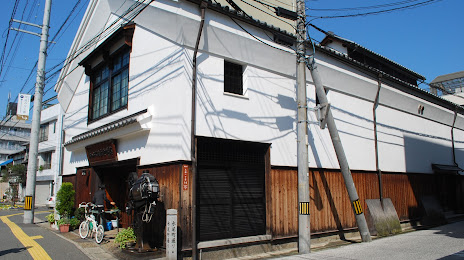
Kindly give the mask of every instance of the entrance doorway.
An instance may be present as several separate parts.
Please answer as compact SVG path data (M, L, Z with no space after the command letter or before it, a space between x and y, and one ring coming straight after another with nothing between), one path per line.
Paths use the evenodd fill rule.
M105 184L108 199L115 202L117 207L120 211L119 222L122 227L127 227L131 224L131 220L129 215L125 211L125 207L128 200L129 187L128 183L128 179L131 172L136 172L136 168L138 163L138 159L133 159L129 160L116 162L106 165L97 166L93 167L94 172L96 173L97 181L96 187L101 184ZM110 205L106 205L108 210L110 207Z

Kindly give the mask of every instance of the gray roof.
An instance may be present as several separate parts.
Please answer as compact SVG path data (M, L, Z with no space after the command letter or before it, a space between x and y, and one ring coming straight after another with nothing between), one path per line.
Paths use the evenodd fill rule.
M438 83L455 79L464 77L464 71L460 71L460 72L451 73L449 74L441 75L437 77L429 83L431 84Z
M415 90L417 92L427 96L439 102L441 102L441 106L443 106L449 109L454 111L456 109L462 113L464 113L464 108L450 101L438 96L418 87L418 86L411 84L377 69L348 57L348 55L344 53L339 52L326 46L323 46L319 44L315 44L315 47L324 52L328 54L338 58L343 61L347 62L358 67L366 70L376 74L381 74L385 77L397 82L403 85L407 86L411 89ZM308 48L310 48L310 42L306 42Z
M398 68L411 74L419 79L424 80L425 80L425 77L393 61L389 59L384 56L377 53L357 43L347 39L341 37L335 34L331 33L326 33L326 37L321 41L321 45L324 45L324 42L331 38L334 38L348 45L351 45L357 48L359 48L380 58L394 66L398 67Z
M128 116L117 120L99 127L75 136L69 141L64 144L65 146L68 145L82 141L93 137L98 136L123 127L134 123L137 122L137 117L141 114L142 114L148 111L146 109Z

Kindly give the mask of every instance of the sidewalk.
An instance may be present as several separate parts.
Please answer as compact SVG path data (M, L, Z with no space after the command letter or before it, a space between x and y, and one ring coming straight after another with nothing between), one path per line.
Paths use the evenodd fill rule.
M309 254L287 256L285 257L276 257L271 259L285 260L324 259L358 259L362 260L367 259L385 260L394 259L414 260L441 259L464 259L464 221L462 221L428 229L408 232L393 236L376 239L369 243L356 243L340 247L322 250L314 250Z
M369 243L361 243L359 237L350 237L347 241L335 240L320 241L316 239L312 240L311 253L299 255L295 248L280 251L248 256L233 259L240 260L263 259L290 260L321 259L358 259L362 260L367 259L406 259L410 260L419 259L459 259L464 260L464 220L438 227L422 230L406 229L403 233L398 235L375 239ZM66 233L61 233L53 228L45 221L36 218L35 223L45 228L52 230L60 237L72 243L91 259L153 259L153 255L141 256L130 255L121 251L114 242L117 230L105 231L105 239L99 246L93 238L81 239L77 230Z
M40 226L44 228L48 229L54 232L58 236L72 243L85 254L91 259L95 260L104 259L121 259L114 254L115 249L118 250L117 245L113 242L116 234L117 230L105 231L105 238L99 246L95 241L95 239L85 238L87 239L81 239L78 233L78 229L65 233L61 233L57 230L51 227L49 223L36 217L35 219L35 223Z

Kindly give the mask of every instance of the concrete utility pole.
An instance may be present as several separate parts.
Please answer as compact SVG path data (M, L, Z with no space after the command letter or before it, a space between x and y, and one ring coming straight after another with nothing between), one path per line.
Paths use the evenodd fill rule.
M29 149L28 167L27 172L26 192L24 218L23 223L33 223L34 219L35 193L36 175L37 167L38 147L40 124L42 104L44 84L45 74L46 56L48 40L49 23L50 19L51 3L52 0L46 0L45 3L44 14L40 44L40 48L36 81L34 100L34 105L31 129L31 135Z
M323 129L326 122L331 138L345 183L356 219L361 237L363 242L370 242L371 239L367 224L357 192L343 147L338 132L327 98L317 66L314 59L314 54L308 64L315 87L317 97L320 103L322 112L321 113L322 117L323 117L321 126Z
M308 153L307 122L307 105L306 82L306 78L305 57L306 53L305 42L306 31L305 18L305 5L304 0L297 0L297 47L297 103L298 107L297 124L297 149L298 183L298 205L299 209L298 220L298 251L302 254L310 252L310 205Z

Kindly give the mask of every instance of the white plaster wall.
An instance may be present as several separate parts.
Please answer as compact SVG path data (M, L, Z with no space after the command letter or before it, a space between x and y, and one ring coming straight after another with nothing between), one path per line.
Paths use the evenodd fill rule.
M60 147L60 135L62 120L63 111L60 105L57 104L41 111L41 124L49 123L48 136L48 140L39 143L38 150L39 154L38 159L38 167L44 163L41 154L48 152L52 152L51 163L51 168L40 171L37 171L37 176L53 176L58 175L59 167L61 160L58 155ZM56 124L54 129L53 122Z
M190 159L191 59L199 22L199 8L183 2L158 1L137 17L130 63L129 104L127 109L87 125L89 78L83 74L83 68L77 68L61 87L63 92L74 92L72 98L62 98L65 102L70 101L66 108L66 141L79 134L137 112L153 105L152 129L118 137L118 158L122 160L140 157L142 165ZM281 50L266 46L245 33L227 17L208 11L198 57L197 135L271 143L271 165L296 166L296 145L295 56L287 52L285 48L277 45ZM452 112L428 101L420 99L391 87L391 82L383 81L378 110L380 167L383 171L402 172L431 172L430 163L450 164L451 157L450 128L453 116ZM377 88L377 79L332 57L319 53L317 57L322 79L329 92L329 99L351 169L375 171L374 143L372 108ZM318 128L314 114L309 111L309 167L338 168L338 163L327 131ZM244 65L245 93L243 97L223 93L223 59L234 61ZM114 0L110 5L102 4L97 11L98 15L91 19L93 23L82 38L87 39L115 17L104 15L110 10L115 12L129 4L121 0ZM88 165L84 148L64 152L64 174L74 173L76 168ZM461 155L464 148L462 133L464 118L459 116L457 122L457 149ZM308 99L310 107L315 106L314 86L308 71ZM261 31L248 25L244 25L252 34L265 40L267 36ZM426 106L424 115L417 115L417 104ZM95 138L94 142L110 138L112 133ZM66 86L74 86L66 91Z
M235 95L224 92L224 59L202 53L198 58L202 61L199 65L199 74L197 116L197 135L259 142L272 144L271 153L272 165L289 165L295 162L296 155L296 143L295 120L296 116L295 83L293 79L263 70L250 65L244 67L244 86L245 92L243 96Z

